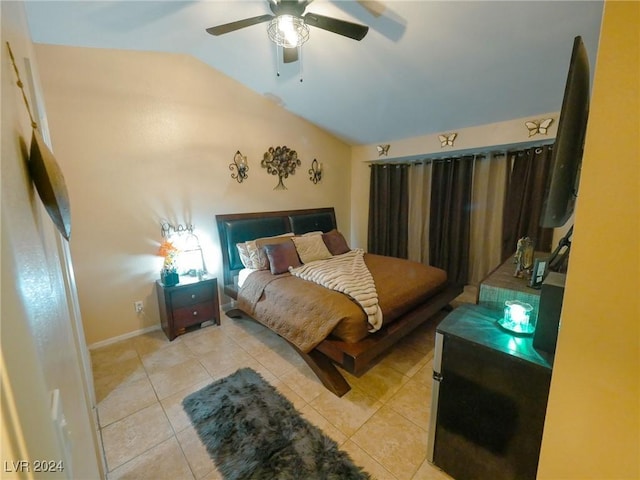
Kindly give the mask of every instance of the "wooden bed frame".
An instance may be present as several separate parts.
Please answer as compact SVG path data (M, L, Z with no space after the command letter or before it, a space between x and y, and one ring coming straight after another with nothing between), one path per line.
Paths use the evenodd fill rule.
M326 388L338 396L343 396L351 388L334 364L339 365L350 373L359 376L370 368L378 357L390 349L396 342L442 310L449 307L449 303L462 292L462 287L449 283L445 288L386 327L356 343L349 343L330 337L321 342L315 349L306 353L291 344L311 368ZM236 300L238 295L237 274L243 267L235 244L262 237L267 237L290 232L301 234L313 231L327 232L337 227L334 208L317 208L312 209L216 215L223 262L223 290L226 295ZM226 312L227 316L234 318L244 316L252 318L236 307Z

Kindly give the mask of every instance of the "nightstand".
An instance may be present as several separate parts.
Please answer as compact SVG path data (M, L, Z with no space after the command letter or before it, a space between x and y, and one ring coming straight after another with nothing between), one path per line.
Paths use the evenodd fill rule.
M220 326L219 303L216 278L205 278L201 280L196 277L180 277L180 284L169 287L164 285L160 280L155 281L158 298L161 323L162 329L170 340L183 333L189 328L210 321Z

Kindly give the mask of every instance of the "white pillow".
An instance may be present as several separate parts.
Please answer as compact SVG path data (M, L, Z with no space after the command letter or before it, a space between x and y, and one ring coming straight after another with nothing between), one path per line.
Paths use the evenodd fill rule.
M249 275L257 270L254 269L246 268L239 270L237 278L238 280L237 282L238 288L241 288Z
M309 235L311 236L294 237L292 238L299 256L302 263L308 263L317 260L326 259L332 257L323 240L321 235Z

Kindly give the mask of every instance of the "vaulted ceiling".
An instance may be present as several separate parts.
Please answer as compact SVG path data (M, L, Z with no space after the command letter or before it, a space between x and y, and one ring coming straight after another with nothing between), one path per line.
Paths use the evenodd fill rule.
M203 1L32 1L25 2L32 39L38 43L105 48L159 51L190 54L287 109L352 144L368 144L395 140L546 113L560 110L573 39L577 35L582 36L589 54L593 75L603 8L602 0L576 1L352 1L316 0L309 4L306 11L370 26L368 35L360 42L312 26L298 62L283 64L281 54L267 37L266 22L216 37L205 32L208 27L270 13L267 0Z

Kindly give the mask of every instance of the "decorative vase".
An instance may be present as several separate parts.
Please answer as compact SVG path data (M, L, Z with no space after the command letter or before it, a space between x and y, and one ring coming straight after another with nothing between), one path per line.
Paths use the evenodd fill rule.
M161 280L164 285L169 287L177 285L179 282L179 277L178 273L174 271L172 272L168 272L163 270L162 272L161 270Z

